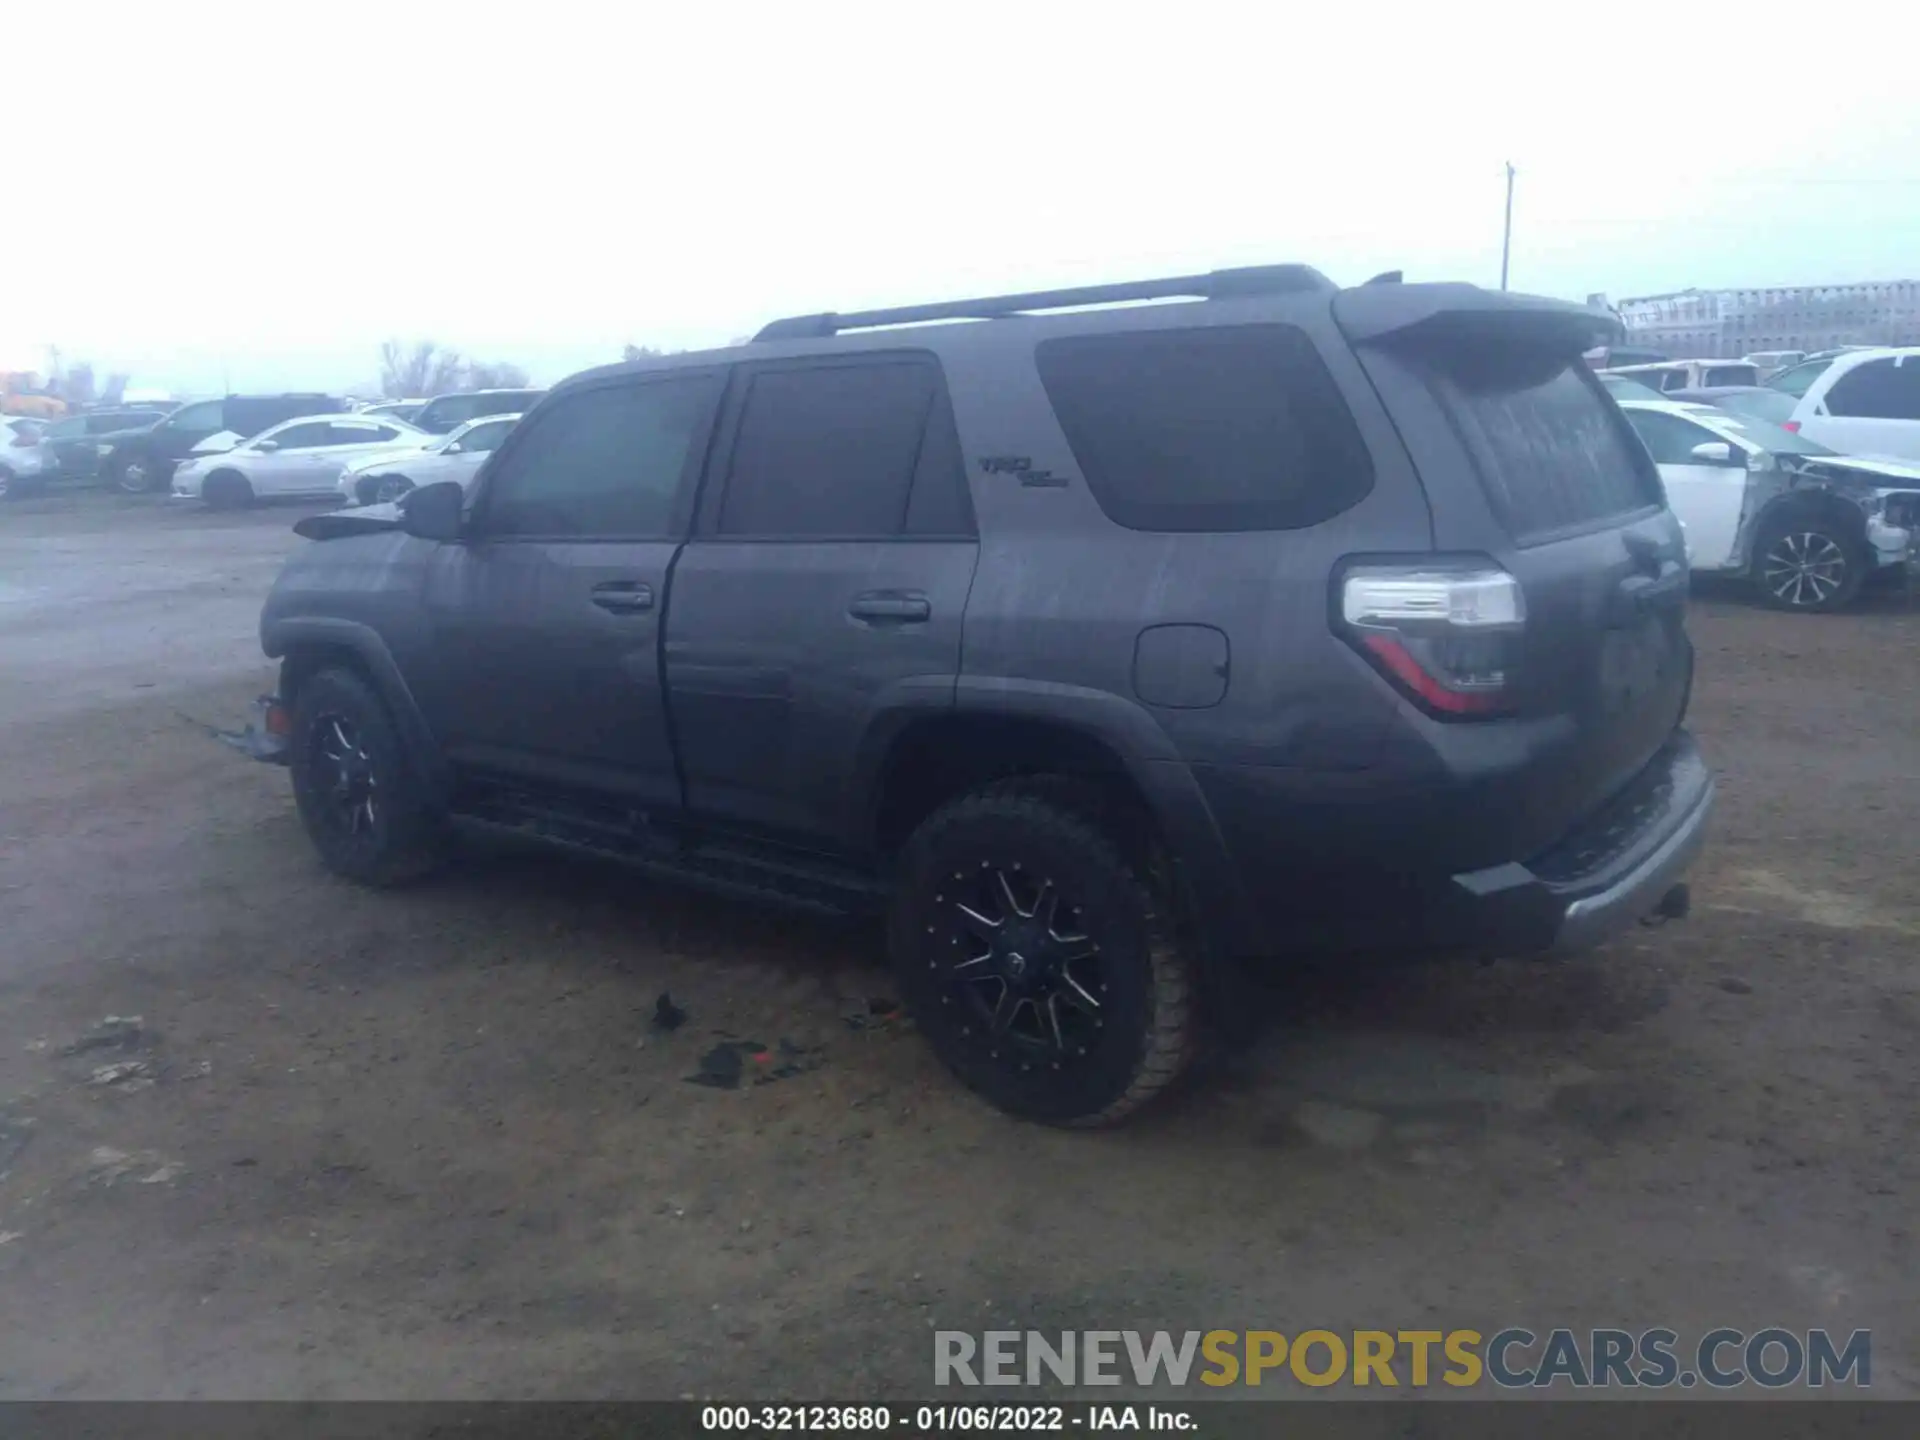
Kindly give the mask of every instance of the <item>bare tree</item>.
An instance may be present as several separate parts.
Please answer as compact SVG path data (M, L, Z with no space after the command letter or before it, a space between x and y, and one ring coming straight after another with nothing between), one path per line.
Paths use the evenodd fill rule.
M102 402L107 405L117 405L121 403L126 388L131 378L127 372L111 372L108 377L102 395Z
M459 353L430 341L419 341L409 347L396 339L390 339L381 346L380 383L383 394L390 398L428 397L460 388L466 367Z
M660 356L663 352L657 348L646 346L639 346L629 343L623 349L623 359L628 362Z
M94 372L91 362L82 361L69 367L60 382L63 398L73 405L80 406L92 404L96 397L96 386Z

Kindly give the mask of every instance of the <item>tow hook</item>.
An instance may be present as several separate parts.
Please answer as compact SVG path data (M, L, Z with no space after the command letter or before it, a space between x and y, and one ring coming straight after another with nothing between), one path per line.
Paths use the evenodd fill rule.
M1657 926L1671 920L1682 920L1689 914L1691 906L1690 886L1686 883L1678 883L1666 892L1648 915L1643 918L1642 925Z
M291 711L274 695L263 695L254 700L248 724L240 730L226 730L185 715L180 717L220 742L260 762L288 765L292 723Z

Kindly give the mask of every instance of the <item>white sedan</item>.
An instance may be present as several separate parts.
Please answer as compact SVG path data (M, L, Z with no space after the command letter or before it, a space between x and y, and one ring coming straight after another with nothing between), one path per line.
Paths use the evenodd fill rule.
M1909 564L1920 523L1920 464L1885 458L1841 455L1805 435L1708 405L1628 399L1617 402L1658 467L1671 510L1684 525L1691 569L1747 576L1768 603L1788 610L1829 611L1847 606L1875 570L1896 570Z
M419 486L450 480L468 486L486 459L501 443L520 418L519 414L491 415L470 421L423 449L414 447L377 453L348 466L339 477L338 490L349 506L391 501Z
M391 418L367 419L351 413L301 417L286 421L216 454L197 453L173 472L172 495L175 500L198 500L218 508L244 505L259 497L333 496L343 469L375 452L406 446L418 448L433 444L437 438Z

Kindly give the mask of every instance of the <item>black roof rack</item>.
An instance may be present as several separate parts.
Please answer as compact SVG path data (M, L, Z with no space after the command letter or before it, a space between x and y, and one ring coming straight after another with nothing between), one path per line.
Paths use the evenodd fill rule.
M779 319L767 324L754 336L758 340L826 338L845 331L938 320L998 318L1036 311L1169 298L1215 299L1336 289L1331 280L1310 265L1290 264L1220 270L1205 274L934 303L842 314L832 312Z

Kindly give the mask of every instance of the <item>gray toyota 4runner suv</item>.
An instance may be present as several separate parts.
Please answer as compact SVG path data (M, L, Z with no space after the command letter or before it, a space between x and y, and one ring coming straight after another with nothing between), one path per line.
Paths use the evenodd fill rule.
M1016 1115L1083 1125L1125 1116L1181 1074L1204 1023L1244 1010L1245 964L1332 951L1360 962L1417 952L1498 957L1580 950L1651 914L1680 915L1714 786L1683 721L1692 675L1683 544L1649 457L1580 358L1609 320L1574 305L1447 284L1336 286L1310 267L1284 267L775 322L744 347L604 367L563 383L538 403L470 486L424 486L402 505L314 518L266 604L260 631L282 678L257 720L262 751L289 764L299 814L327 866L377 886L427 871L460 825L518 832L729 892L835 911L884 910L903 999L934 1048L967 1085Z

